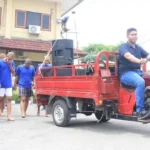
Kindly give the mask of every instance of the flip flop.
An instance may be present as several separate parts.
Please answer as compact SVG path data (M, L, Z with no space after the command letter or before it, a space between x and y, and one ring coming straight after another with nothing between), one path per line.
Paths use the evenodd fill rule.
M7 121L14 121L14 119L7 119Z

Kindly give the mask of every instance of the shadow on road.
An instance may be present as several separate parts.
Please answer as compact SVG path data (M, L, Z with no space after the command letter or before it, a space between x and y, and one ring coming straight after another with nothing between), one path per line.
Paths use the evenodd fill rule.
M129 123L125 121L119 121L113 120L106 123L97 123L97 121L92 121L80 119L76 120L73 120L71 121L69 126L65 128L71 129L69 128L80 130L94 132L103 134L107 135L118 134L118 136L123 134L127 134L129 133L141 135L145 137L150 137L150 126L148 124L146 125L139 123ZM53 125L55 124L51 121L52 122L45 122Z
M4 123L5 124L9 122L5 119L0 119L0 124Z

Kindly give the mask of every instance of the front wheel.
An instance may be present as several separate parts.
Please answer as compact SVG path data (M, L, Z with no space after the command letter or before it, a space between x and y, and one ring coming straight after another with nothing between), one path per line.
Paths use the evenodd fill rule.
M99 122L107 122L111 119L106 119L106 116L101 116L103 115L103 111L100 111L95 113L95 117L99 120L101 121Z
M68 107L67 103L65 101L61 100L57 100L54 104L52 110L52 115L54 123L58 126L63 127L67 126L69 123L71 117L70 116L70 109Z

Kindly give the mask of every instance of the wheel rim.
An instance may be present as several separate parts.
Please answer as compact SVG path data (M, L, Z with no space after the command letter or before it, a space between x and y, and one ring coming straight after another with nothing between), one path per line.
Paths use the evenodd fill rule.
M54 117L56 122L58 123L62 123L64 119L64 112L63 108L59 105L57 105L54 110Z

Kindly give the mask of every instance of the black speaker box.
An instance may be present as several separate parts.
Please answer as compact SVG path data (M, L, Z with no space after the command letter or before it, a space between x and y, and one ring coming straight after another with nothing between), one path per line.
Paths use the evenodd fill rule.
M56 40L53 40L52 43L52 48L53 46L52 53L52 66L57 66L68 65L72 65L74 60L72 59L74 58L73 55L73 40L67 39L60 39Z

